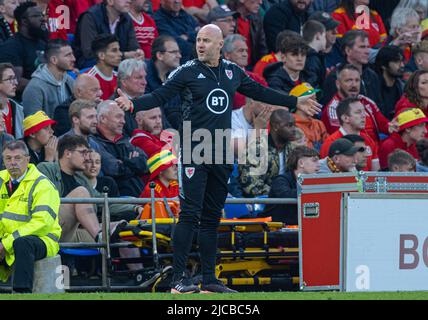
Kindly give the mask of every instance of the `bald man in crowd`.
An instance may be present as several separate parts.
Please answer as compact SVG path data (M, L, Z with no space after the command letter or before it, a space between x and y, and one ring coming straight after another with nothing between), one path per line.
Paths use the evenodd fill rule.
M54 118L57 122L57 124L54 129L55 136L60 136L70 130L71 126L69 115L69 108L72 102L79 99L87 100L93 102L97 104L101 102L101 97L102 93L101 88L99 82L97 78L91 75L86 74L79 75L74 84L73 95L66 101L55 109Z

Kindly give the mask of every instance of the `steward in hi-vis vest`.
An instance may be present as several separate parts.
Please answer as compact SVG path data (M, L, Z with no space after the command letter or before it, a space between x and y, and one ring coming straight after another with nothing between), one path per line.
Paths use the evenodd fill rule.
M55 187L33 164L29 164L29 156L27 146L21 141L13 141L6 145L3 152L3 160L7 169L0 172L0 279L6 282L11 272L11 267L14 266L15 271L13 285L13 291L18 292L32 292L34 261L54 256L59 252L59 239L61 235L61 229L58 216L60 201L59 193Z

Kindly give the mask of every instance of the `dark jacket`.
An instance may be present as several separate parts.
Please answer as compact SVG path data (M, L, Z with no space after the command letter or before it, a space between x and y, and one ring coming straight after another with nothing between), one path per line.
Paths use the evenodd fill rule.
M256 15L251 15L248 17L250 20L250 26L251 60L249 66L251 68L264 56L269 53L266 42L266 38L263 26L263 20L260 16Z
M272 89L279 90L283 92L288 94L296 85L294 81L290 77L283 67L283 62L279 62L267 66L263 74L268 84ZM302 70L300 73L299 80L302 82L309 82L312 86L316 87L316 82L317 80L316 75L305 70Z
M325 60L326 68L330 68L335 67L339 64L345 63L346 62L346 58L343 53L341 47L341 45L342 39L338 38L333 46L333 47L329 53L325 54Z
M101 156L102 160L102 168L105 175L110 176L114 178L119 188L120 194L123 196L132 196L139 197L144 188L144 184L140 177L148 173L147 168L147 158L144 152L140 149L133 146L126 137L122 136L117 141L113 142L107 139L98 131L94 138L94 139L102 148ZM139 157L129 158L130 153L135 151L139 153ZM105 162L105 159L111 159L112 157L116 158L116 162Z
M1 44L0 49L0 62L7 62L13 64L14 67L22 67L22 77L30 80L33 73L41 62L43 57L43 53L46 48L47 42L43 39L38 39L36 40L27 38L18 32L13 36Z
M164 128L173 128L177 130L179 129L181 122L181 100L179 94L161 107L163 115ZM147 83L145 93L149 93L155 90L163 85L163 84L160 78L154 62L151 60L146 60L146 72L147 70L146 79Z
M192 58L193 54L193 50L195 46L196 40L196 36L199 26L196 20L190 15L183 10L180 10L178 17L173 15L170 12L161 7L153 15L159 34L159 35L166 34L172 36L176 41L181 51L182 56L181 63L183 63ZM181 39L181 35L186 35L189 37L187 41L182 38Z
M304 70L309 72L315 75L316 77L315 83L311 84L316 87L321 87L326 76L325 56L324 54L320 52L320 53L317 52L313 49L311 47L307 54L305 66Z
M13 34L8 23L4 17L0 15L0 43L5 41L13 36Z
M126 111L125 112L125 124L123 129L123 133L126 137L130 138L131 137L134 130L137 129L138 126L134 116L130 110ZM108 99L113 100L114 100L119 97L117 93L117 91L115 91L115 93Z
M380 82L381 91L380 92L381 98L384 103L380 109L382 113L387 119L392 120L395 115L395 106L396 104L404 94L404 90L405 82L401 79L397 78L394 84L391 88L388 88L383 77L384 76L379 76ZM390 94L392 89L396 96Z
M303 25L307 20L309 16L307 12L298 13L289 2L289 0L284 0L284 1L275 5L269 9L266 13L264 17L263 23L264 29L266 36L266 40L267 46L270 52L276 52L276 38L279 33L284 30L291 30L301 34L301 29Z
M380 82L377 73L367 66L364 66L363 69L361 83L360 94L361 94L373 100L382 111L383 108L383 104L380 93ZM336 72L334 69L327 77L322 88L323 92L323 96L321 102L322 105L327 105L337 92L336 81Z
M296 178L293 172L287 171L284 175L279 175L272 180L271 188L269 194L269 198L293 198L297 199L297 183ZM297 204L278 204L276 205L267 205L264 211L257 216L262 217L266 217L271 216L273 221L278 222L282 222L288 225L298 225L298 219Z
M80 69L92 66L95 64L95 57L92 51L91 46L92 42L97 35L111 33L107 13L106 5L102 3L93 6L81 15L78 20L76 30L73 46L78 68ZM131 19L128 14L125 13L120 15L120 19L115 30L115 35L117 36L120 46L120 50L123 52L132 51L140 48L139 44L136 38L134 27ZM83 33L85 37L81 37Z
M33 165L38 165L39 163L46 162L45 159L45 152L44 147L41 148L40 153L38 153L32 150L29 146L26 140L27 139L22 140L26 143L29 153L30 159L30 163L35 164Z
M103 149L95 140L93 135L88 135L90 136L84 137L87 141L90 148L100 154L102 154ZM70 129L62 135L57 137L59 138L57 139L61 139L64 137L68 135L77 135L73 128ZM100 171L100 175L103 175L102 170Z
M339 7L341 0L313 0L311 5L310 6L309 10L310 14L311 14L316 11L321 11L329 13L331 13Z
M71 97L61 104L54 109L54 113L53 118L57 122L55 126L53 127L55 136L59 137L60 136L61 136L71 129L71 123L69 117L69 108L72 102L76 99L72 95Z

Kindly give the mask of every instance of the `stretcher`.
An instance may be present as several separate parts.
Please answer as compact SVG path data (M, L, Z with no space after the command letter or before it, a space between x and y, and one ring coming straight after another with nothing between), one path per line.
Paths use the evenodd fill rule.
M251 290L257 290L257 288L283 290L297 288L298 282L298 226L286 226L280 222L272 222L270 217L259 219L222 219L218 231L218 248L216 268L216 276L228 285ZM156 234L152 232L154 221L149 219L130 221L129 225L119 234L122 241L131 242L145 252L146 256L136 259L150 269L154 268L157 260L159 272L172 263L172 241L175 224L179 218L161 218L155 218ZM195 237L189 257L189 272L196 283L200 280L200 267L196 236ZM158 282L154 283L151 289L153 291L162 291L168 288L168 275L161 275ZM115 259L116 264L131 263L134 259ZM157 252L155 253L153 243L155 238Z
M216 266L216 277L229 286L234 287L241 291L250 290L297 290L299 281L298 272L299 251L298 246L298 234L299 230L297 226L287 226L280 222L274 222L268 217L256 219L222 219L218 229L218 248ZM151 203L146 204L139 220L130 221L126 227L122 229L119 235L121 242L130 243L129 247L139 248L140 257L121 258L118 249L113 249L109 266L109 275L112 285L126 283L139 291L168 291L172 276L173 242L174 229L179 219L179 207L177 202L164 200L155 202L153 194ZM201 283L201 271L196 234L188 260L188 273L195 283ZM100 271L94 265L95 258L99 266L100 255L96 257L73 257L89 266L82 272L79 272L78 280L85 284L92 278L100 275ZM133 263L142 263L144 268L137 271L130 271L126 265Z

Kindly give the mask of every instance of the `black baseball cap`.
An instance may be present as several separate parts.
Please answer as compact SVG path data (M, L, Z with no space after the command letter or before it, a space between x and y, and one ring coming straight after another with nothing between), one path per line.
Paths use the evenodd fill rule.
M337 27L337 26L341 23L336 20L333 19L329 13L321 11L315 11L309 18L309 20L315 20L321 23L325 26L326 30L331 30Z
M231 11L226 5L223 5L215 7L214 8L210 10L207 16L207 22L210 23L218 19L226 18L227 17L232 16L236 19L239 15L239 12Z
M342 138L335 140L331 145L329 149L329 157L331 158L336 155L343 155L352 156L354 155L358 152L362 152L365 150L364 147L360 147L354 146L354 144L350 141L346 139Z

